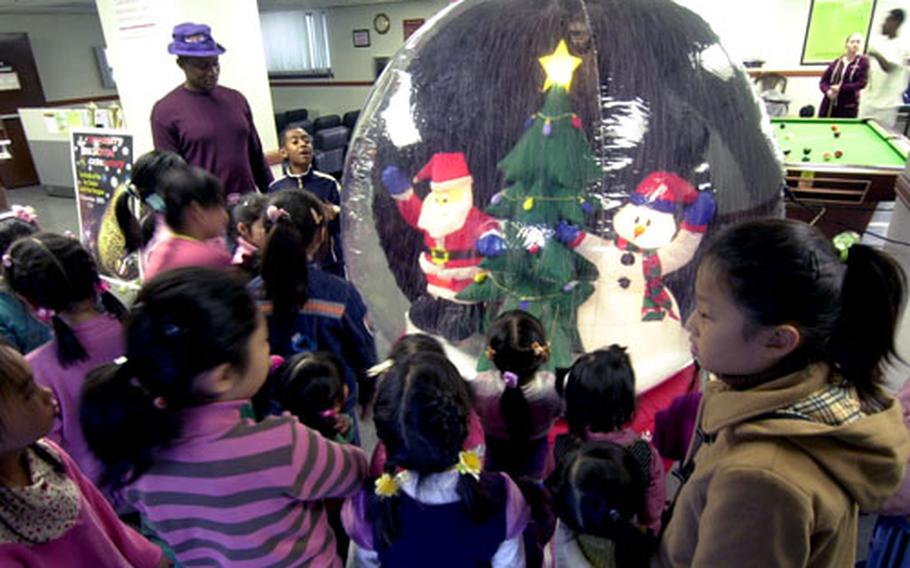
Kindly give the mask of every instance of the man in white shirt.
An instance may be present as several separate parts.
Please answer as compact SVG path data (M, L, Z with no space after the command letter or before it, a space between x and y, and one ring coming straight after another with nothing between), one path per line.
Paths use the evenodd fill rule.
M907 64L910 52L903 41L898 36L898 31L905 18L905 12L901 9L892 9L881 26L882 35L870 42L868 54L870 60L868 85L860 96L860 118L875 118L881 125L892 129L896 128L898 108L902 103L902 95L908 86L908 69Z

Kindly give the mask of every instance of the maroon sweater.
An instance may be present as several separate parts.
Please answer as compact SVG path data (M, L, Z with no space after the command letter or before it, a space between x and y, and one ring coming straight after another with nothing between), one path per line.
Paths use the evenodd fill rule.
M206 170L214 175L222 184L226 195L247 193L258 188L265 193L273 178L265 159L249 106L242 94L235 90L220 86L207 93L191 91L179 85L155 104L150 117L155 148L174 152L182 156L189 164Z

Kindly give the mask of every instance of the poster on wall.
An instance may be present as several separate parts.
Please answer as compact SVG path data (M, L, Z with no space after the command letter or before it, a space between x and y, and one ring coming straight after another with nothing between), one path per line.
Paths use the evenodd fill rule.
M425 23L425 19L421 18L415 19L407 19L403 20L403 30L404 40L406 41Z
M868 42L876 0L812 0L810 8L801 60L801 65L827 65L844 53L847 37L854 33L861 33Z
M101 275L122 282L137 281L140 277L138 253L127 254L122 233L117 226L114 206L116 197L126 191L130 180L133 158L133 135L122 130L81 129L71 131L71 149L73 173L76 190L80 240L95 258Z

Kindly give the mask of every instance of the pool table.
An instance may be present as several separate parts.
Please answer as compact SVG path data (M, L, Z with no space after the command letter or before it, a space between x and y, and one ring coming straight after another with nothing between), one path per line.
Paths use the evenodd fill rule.
M896 178L904 169L910 150L910 141L898 134L890 133L871 119L859 119L771 118L773 132L784 155L787 185L798 199L805 201L850 204L893 200Z

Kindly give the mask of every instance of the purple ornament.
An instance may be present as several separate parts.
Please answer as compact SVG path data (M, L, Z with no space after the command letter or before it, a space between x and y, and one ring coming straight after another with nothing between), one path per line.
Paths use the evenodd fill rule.
M489 202L493 205L498 205L502 200L503 199L502 192L498 192L492 196Z
M551 123L548 121L546 122L545 122L542 130L543 134L545 137L549 137L552 131L552 127Z
M527 310L529 303L527 300L521 300L519 304L519 309L523 310Z
M591 204L587 202L583 202L581 206L582 209L585 214L590 214L593 212L593 208Z
M563 292L570 293L576 287L577 283L577 281L571 281L566 284L562 287Z
M532 126L534 121L534 117L532 116L525 121L524 127L526 130Z

